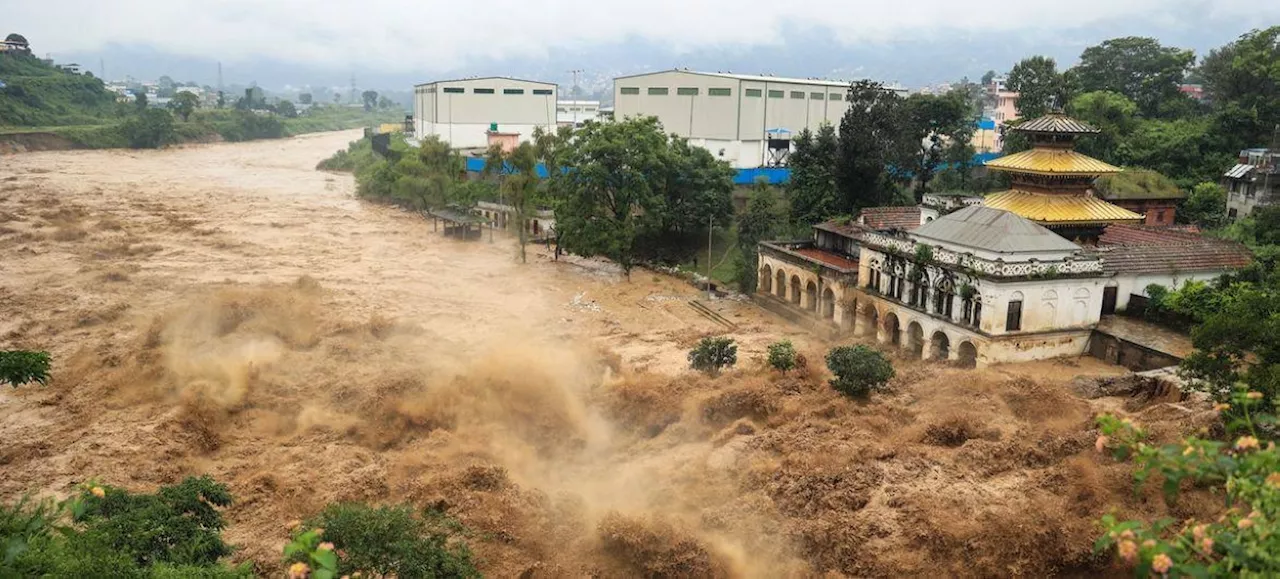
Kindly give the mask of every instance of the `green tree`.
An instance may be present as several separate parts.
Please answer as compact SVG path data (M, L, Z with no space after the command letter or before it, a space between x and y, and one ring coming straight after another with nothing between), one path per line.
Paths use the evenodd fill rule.
M862 80L852 83L848 95L850 106L841 121L839 130L838 153L835 176L838 193L836 210L841 214L854 215L862 208L889 205L895 201L896 189L886 167L892 165L898 167L909 166L917 145L902 137L906 134L907 116L904 101L898 94L873 81Z
M1189 187L1202 180L1220 173L1225 165L1222 153L1216 154L1210 119L1204 118L1170 120L1150 120L1137 124L1135 130L1121 141L1117 148L1117 157L1123 164L1151 169L1171 178L1181 187Z
M1108 91L1123 95L1136 104L1144 116L1151 118L1162 116L1162 111L1175 110L1170 103L1188 98L1178 89L1195 60L1194 51L1162 46L1155 38L1123 37L1108 40L1084 50L1079 63L1073 70L1078 90L1083 92Z
M145 91L135 91L135 105L138 110L145 110L148 106L148 99L147 95Z
M175 90L178 86L173 79L166 75L162 75L157 81L157 96L160 98L172 98L175 94Z
M688 359L693 369L707 373L713 376L717 375L725 368L735 366L737 359L737 346L733 339L726 337L708 337L702 339L696 347L688 353Z
M280 115L286 118L296 118L298 115L295 105L289 100L282 100L276 104L275 111Z
M188 121L190 116L200 104L199 98L193 93L187 91L183 91L176 94L168 104L169 109L180 116L184 122Z
M986 87L992 83L996 75L995 70L989 70L983 74L980 80L982 86Z
M974 126L974 114L967 93L962 90L953 90L943 95L929 95L917 93L907 98L904 104L907 132L903 137L915 146L914 162L910 166L915 173L915 203L920 203L938 167L943 163L948 143L959 143L968 144L972 137Z
M1067 105L1067 112L1074 117L1088 123L1101 131L1099 134L1083 138L1077 143L1076 150L1113 164L1120 164L1124 161L1119 156L1120 143L1129 137L1139 124L1138 114L1138 106L1128 98L1120 93L1107 91L1096 91L1079 94Z
M824 122L815 134L805 128L794 141L794 149L789 158L791 177L786 186L791 222L798 225L809 226L820 222L836 214L838 205L836 182L836 169L839 150L839 145L834 126Z
M875 390L882 389L894 377L895 372L890 362L883 354L864 345L838 346L830 350L826 357L827 368L836 376L829 381L832 387L843 394L853 397L863 397Z
M526 250L529 233L529 222L535 214L540 201L540 184L536 169L538 158L536 146L528 142L523 142L511 152L504 152L500 145L492 145L487 152L484 174L498 178L502 203L512 207L514 225L517 232L521 263L527 263Z
M1280 26L1251 31L1235 41L1211 52L1202 62L1198 72L1203 78L1206 95L1211 99L1219 117L1217 130L1225 139L1224 148L1233 153L1243 148L1266 145L1271 142L1273 130L1280 121L1280 47Z
M12 350L13 351L0 351L0 383L7 383L14 387L24 384L34 382L43 385L47 383L50 365L50 356L48 352L34 351Z
M797 366L797 353L791 341L784 339L769 345L768 350L767 363L773 368L784 374Z
M1068 99L1066 78L1057 70L1055 59L1042 56L1034 56L1018 62L1009 73L1007 84L1008 88L1019 93L1017 108L1020 118L1031 119L1047 114L1053 107L1064 107Z
M223 91L218 91L217 96L217 101L216 106L220 109L226 107L225 95Z
M1225 224L1226 220L1226 205L1227 195L1225 189L1215 182L1202 182L1194 187L1177 212L1177 218L1180 222L1193 224L1203 229L1215 229Z
M365 90L361 95L364 108L366 112L372 111L377 104L378 98L378 92L371 90Z
M339 93L334 93L332 97L332 99L335 105L339 104L341 100L341 94Z
M308 105L312 104L312 98L313 98L311 93L300 93L298 96L298 102L304 105Z
M768 239L777 233L783 220L782 209L773 188L763 178L756 182L744 212L738 217L738 243L743 262L738 281L739 288L745 293L754 293L757 282L758 258L758 246L760 242Z

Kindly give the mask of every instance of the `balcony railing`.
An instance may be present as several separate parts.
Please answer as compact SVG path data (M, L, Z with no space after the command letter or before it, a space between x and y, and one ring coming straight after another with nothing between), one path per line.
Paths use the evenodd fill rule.
M1031 260L1023 262L1007 262L1001 259L993 260L984 259L968 253L958 253L941 247L931 246L933 260L936 264L953 266L991 277L1006 277L1010 278L1067 275L1080 275L1101 274L1103 270L1103 259L1084 256L1069 257L1062 260L1047 261ZM865 233L862 238L863 244L888 250L910 256L915 252L917 243L911 240L893 237L877 233Z

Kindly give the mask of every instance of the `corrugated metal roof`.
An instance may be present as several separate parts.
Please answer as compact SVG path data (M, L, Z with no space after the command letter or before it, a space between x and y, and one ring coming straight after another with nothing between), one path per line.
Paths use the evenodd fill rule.
M1024 132L1056 133L1069 134L1097 134L1100 130L1086 123L1062 114L1052 113L1047 115L1030 120L1013 127L1013 130Z
M820 79L810 79L790 77L781 77L761 75L756 75L698 71L678 69L656 71L617 77L613 80L619 80L672 72L696 75L718 77L739 80L774 83L813 85L831 87L848 88L852 81ZM905 90L905 88L893 86L885 86L891 90Z
M1238 179L1243 178L1251 171L1256 168L1254 165L1244 164L1237 164L1224 174L1225 177Z
M1061 149L1037 148L990 160L984 164L990 168L1006 171L1050 175L1070 175L1087 176L1119 173L1121 169L1104 162L1071 150Z
M442 83L451 83L486 80L507 80L539 84L556 87L556 83L534 80L503 76L486 76L482 77L477 77L450 79L442 79L414 85L416 87L425 86Z
M1043 227L1008 211L979 206L972 206L946 215L918 227L911 235L922 240L943 242L971 248L1001 253L1008 253L1058 251L1073 252L1082 248Z
M1009 211L1038 223L1051 224L1082 224L1124 222L1139 222L1145 218L1141 215L1089 195L1055 194L1035 193L1017 190L1011 190L986 196L984 203L986 207Z

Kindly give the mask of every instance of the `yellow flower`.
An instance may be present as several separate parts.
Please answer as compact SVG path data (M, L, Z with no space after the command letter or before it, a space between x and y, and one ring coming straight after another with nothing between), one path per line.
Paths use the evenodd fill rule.
M1257 438L1250 436L1245 436L1237 440L1234 447L1239 450L1250 450L1259 448L1259 442Z
M1172 561L1170 557L1164 553L1160 553L1155 556L1152 561L1152 570L1159 573L1167 573L1172 566Z
M1195 452L1195 447L1188 445L1184 450L1182 454L1184 455L1182 456L1189 456Z
M1224 403L1219 403L1214 406L1214 410L1218 412L1223 412L1230 409L1231 405Z
M1207 526L1202 524L1194 526L1192 530L1194 539L1198 541L1204 538Z
M325 551L330 551L334 549L333 543L329 542L323 542L318 545L318 550Z
M1257 400L1263 398L1263 393L1256 391L1250 391L1246 393L1246 398L1253 400Z
M106 494L104 488L97 486L93 486L90 491L93 495L99 498L104 498Z
M318 528L314 529L314 533L315 532L317 536L323 536L324 529L322 528Z
M1273 487L1280 488L1280 472L1273 472L1266 477L1265 482L1269 485Z
M1109 441L1109 437L1102 435L1104 436L1099 436L1095 442L1095 448L1098 453L1104 453L1107 445Z
M1128 540L1134 540L1135 536L1132 530L1127 529L1121 533L1120 538Z
M306 563L298 562L290 566L288 570L288 575L290 579L305 579L309 571L309 568Z
M1253 526L1254 521L1248 518L1243 518L1238 521L1237 526L1241 529L1247 529Z
M1150 539L1143 541L1142 546L1146 548L1151 548L1155 546L1157 542L1151 539Z
M1118 548L1118 552L1121 559L1128 563L1134 562L1137 558L1138 548L1137 544L1129 540L1124 540L1119 543Z

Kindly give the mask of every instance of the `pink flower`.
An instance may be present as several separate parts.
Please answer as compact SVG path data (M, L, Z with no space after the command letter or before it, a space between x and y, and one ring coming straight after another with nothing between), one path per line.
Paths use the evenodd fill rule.
M1099 436L1095 442L1095 448L1098 453L1104 453L1107 445L1109 441L1109 437L1105 436Z
M1246 393L1246 397L1251 400L1258 400L1263 398L1263 393L1256 391L1250 391Z
M1214 410L1220 413L1230 409L1231 405L1224 403L1219 403L1214 406Z
M1155 556L1152 561L1152 567L1153 571L1163 574L1168 572L1171 567L1173 562L1169 556L1163 553L1160 553Z
M1243 518L1238 521L1237 525L1239 529L1247 529L1253 526L1254 522L1252 519L1247 518Z
M1204 538L1207 526L1202 524L1194 526L1192 530L1194 539L1198 541Z
M1138 552L1138 548L1137 544L1129 540L1124 540L1119 543L1118 548L1119 557L1127 563L1132 563L1136 560Z
M323 542L318 545L317 549L323 551L330 551L334 549L333 543L329 542Z
M1211 537L1206 537L1201 540L1201 544L1202 550L1207 553L1211 553L1213 551L1214 541Z
M1156 546L1156 541L1151 539L1150 539L1143 541L1142 546L1146 548L1152 548Z

